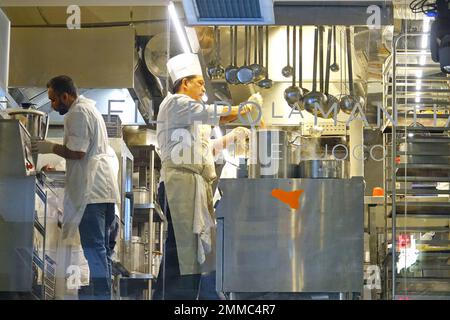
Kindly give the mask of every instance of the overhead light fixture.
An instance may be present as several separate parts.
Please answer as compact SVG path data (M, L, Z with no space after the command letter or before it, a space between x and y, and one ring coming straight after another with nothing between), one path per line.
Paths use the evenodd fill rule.
M189 44L187 38L185 31L184 31L178 16L174 3L170 1L168 6L168 10L170 18L174 26L179 40L182 47L184 53L190 53L192 52Z

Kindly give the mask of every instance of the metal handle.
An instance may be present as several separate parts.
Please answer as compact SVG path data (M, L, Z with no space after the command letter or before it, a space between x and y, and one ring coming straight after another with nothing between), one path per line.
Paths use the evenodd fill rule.
M302 26L299 26L299 58L299 65L298 70L299 76L298 74L299 80L299 86L300 88L304 87L302 85Z
M46 120L45 127L45 132L43 136L43 139L46 139L47 137L48 132L49 128L49 115L47 112L45 115L45 122Z
M300 138L302 137L299 135L295 137L294 140L291 141L287 141L289 145L301 146L301 143L296 143L296 141Z
M317 78L317 60L318 42L318 37L319 31L318 33L318 28L316 27L314 35L314 45L313 70L313 78L312 91L315 92L317 88L316 82Z
M331 49L332 34L332 30L330 29L328 30L327 45L327 54L326 58L325 81L325 94L328 94L329 92L330 71Z
M292 86L295 87L296 83L296 37L297 39L296 31L296 27L294 24L293 29L293 67L292 82Z
M346 27L346 33L347 53L348 69L349 83L349 87L350 95L354 95L353 73L352 64L351 44L351 40L350 38L351 36L350 27Z

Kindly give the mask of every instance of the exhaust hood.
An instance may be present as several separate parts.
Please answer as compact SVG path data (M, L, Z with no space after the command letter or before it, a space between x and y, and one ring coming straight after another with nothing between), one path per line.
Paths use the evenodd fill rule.
M378 9L380 26L393 24L393 5L392 0L367 1L363 0L317 0L313 1L309 0L230 0L226 1L218 0L183 0L184 11L188 25L256 25L261 24L272 25L367 25L371 21L370 17L374 14L375 5Z
M183 0L184 9L188 24L193 25L213 25L217 24L232 25L249 25L274 24L273 0L230 0L226 1L220 0Z

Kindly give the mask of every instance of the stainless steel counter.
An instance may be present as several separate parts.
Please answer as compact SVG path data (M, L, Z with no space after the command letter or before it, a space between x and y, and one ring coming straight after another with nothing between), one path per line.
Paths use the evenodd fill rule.
M216 210L218 224L217 237L217 289L224 292L344 292L352 293L363 291L363 228L364 204L363 181L360 177L350 179L222 179L219 184L224 194ZM273 189L281 189L285 191L304 190L299 199L299 209L293 209L287 204L272 196Z

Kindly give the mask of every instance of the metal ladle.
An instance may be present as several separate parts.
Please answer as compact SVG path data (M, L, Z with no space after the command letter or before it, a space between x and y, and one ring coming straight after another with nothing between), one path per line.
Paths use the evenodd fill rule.
M209 67L208 70L208 75L210 79L219 79L223 78L225 71L223 67L220 62L220 51L221 53L220 44L220 31L219 27L215 26L214 29L214 42L215 58L214 65Z
M248 84L252 82L253 78L253 71L248 64L249 62L249 51L248 45L250 41L249 40L249 27L245 25L245 37L244 58L244 62L243 66L241 66L237 72L237 78L241 84Z
M269 79L268 73L269 67L268 62L269 64L269 28L267 25L265 28L265 44L266 50L265 63L265 67L266 71L265 74L265 78L257 83L258 86L262 88L267 89L271 88L273 83L271 79Z
M223 66L221 64L221 35L220 28L217 28L217 46L216 59L217 63L216 70L216 75L218 79L222 79L224 76L225 71Z
M258 57L259 55L258 50L258 46L260 43L260 41L262 45L262 40L261 38L258 42L259 35L258 28L256 25L254 28L254 63L249 67L252 69L253 73L253 82L257 82L263 79L265 71L263 66L260 64L262 59L261 58L258 64Z
M356 104L357 103L361 103L361 97L355 96L354 92L353 73L352 66L351 43L350 36L351 38L350 27L346 27L346 42L348 71L349 83L349 95L345 95L341 97L339 104L340 108L343 112L347 114L351 114Z
M288 26L286 26L287 36L287 64L286 66L282 68L282 75L285 77L291 77L294 71L295 67L294 68L290 66L290 27ZM295 59L295 52L294 54L294 61ZM295 31L294 32L294 38L295 36ZM294 28L295 29L295 25Z
M238 69L237 64L237 26L233 27L235 28L230 27L230 56L231 58L230 65L226 68L225 73L225 77L227 82L231 84L239 84L239 80L237 78L237 73Z
M322 93L317 91L317 61L318 41L319 31L317 27L314 35L314 49L313 80L312 91L304 96L304 109L314 115L314 109L316 105L323 108L326 101L326 96Z
M214 42L213 46L214 54L214 58L215 60L210 61L210 63L208 65L207 72L208 76L210 79L214 79L216 78L217 68L217 37L217 32L216 32L218 27L216 25L214 28Z
M330 64L331 56L331 38L332 34L331 30L328 30L327 45L327 55L326 59L325 78L325 85L324 92L327 99L323 111L327 114L332 108L336 108L336 115L339 111L339 100L334 96L329 93L330 72L331 68ZM327 117L318 109L318 117L327 118L332 118L334 113L330 113Z
M337 64L337 60L336 55L337 57L336 44L337 40L336 39L336 26L333 26L333 44L334 60L333 64L329 67L332 72L336 72L339 71L339 65Z
M301 110L304 110L304 104L303 106L304 100L303 102L304 97L308 92L309 94L309 90L303 87L302 78L302 72L303 74L302 65L302 41L303 43L302 36L302 26L300 26L299 29L299 53L298 57L299 61L299 66L298 70L299 76L299 84L298 86L301 92L301 98L299 102L299 106Z
M296 26L294 26L293 29L294 38L293 39L293 52L294 60L293 64L294 66L294 70L292 78L292 85L285 89L284 93L284 97L286 101L291 108L298 108L302 97L302 93L300 89L296 86L296 32Z

